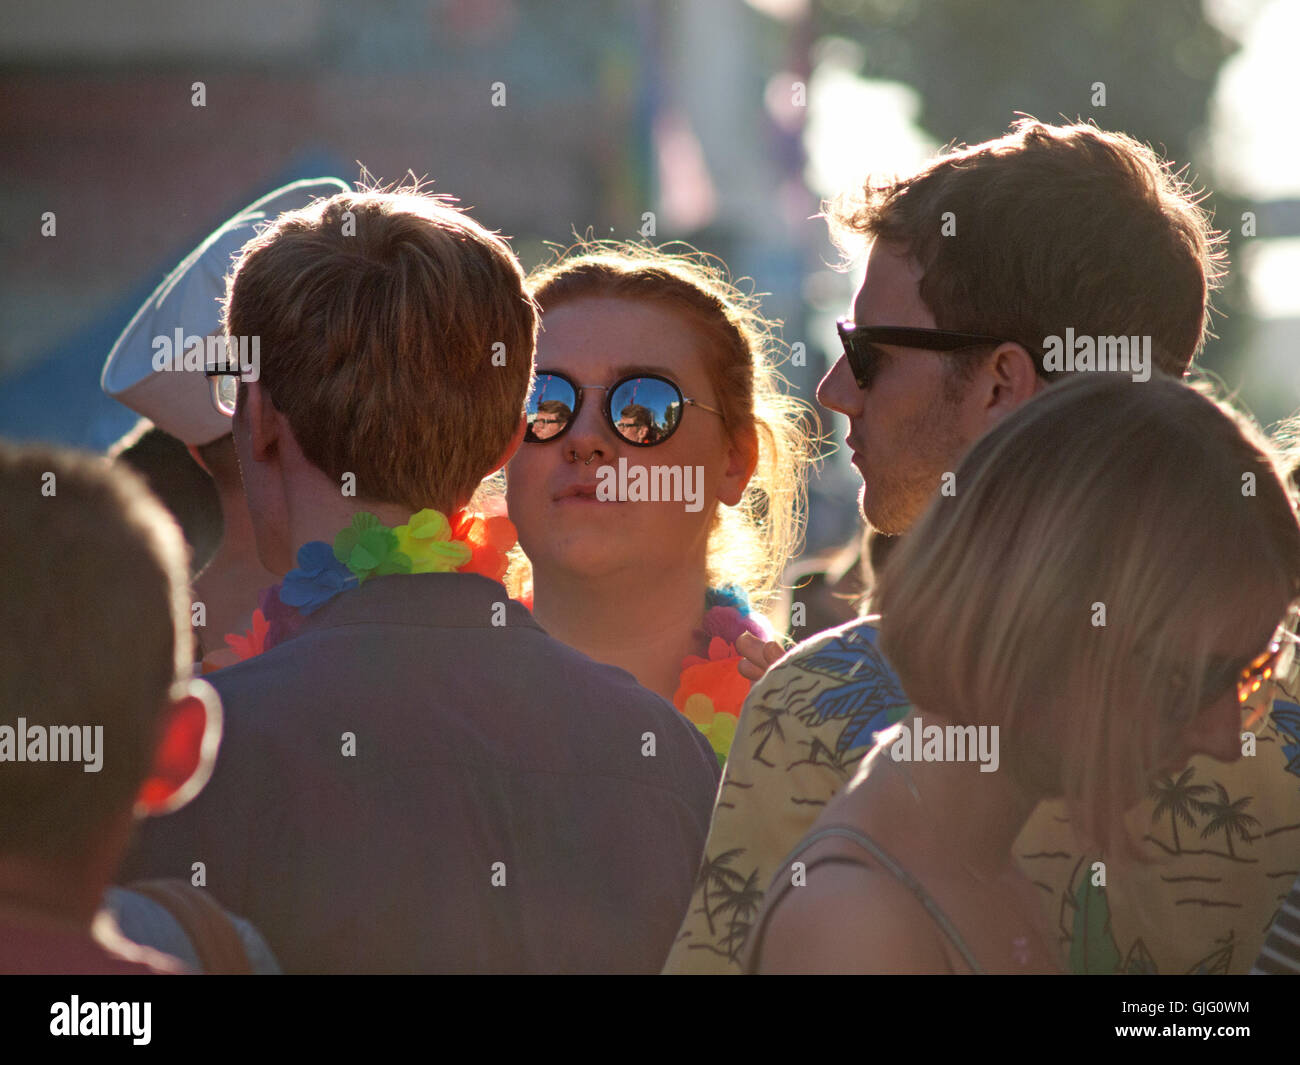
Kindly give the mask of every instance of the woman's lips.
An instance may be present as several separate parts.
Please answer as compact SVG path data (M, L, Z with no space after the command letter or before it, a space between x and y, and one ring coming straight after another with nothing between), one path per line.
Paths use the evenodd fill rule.
M553 502L557 504L600 504L607 505L624 501L616 499L600 499L597 495L597 487L595 483L585 484L572 485L562 490L553 497Z

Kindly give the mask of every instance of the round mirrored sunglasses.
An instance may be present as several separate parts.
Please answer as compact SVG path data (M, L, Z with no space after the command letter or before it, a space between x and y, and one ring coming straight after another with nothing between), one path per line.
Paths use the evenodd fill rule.
M580 409L586 391L600 390L605 393L602 411L607 423L616 435L633 446L648 447L662 443L672 436L680 424L684 407L693 406L722 417L722 412L688 397L668 378L652 374L629 375L608 386L579 386L559 371L538 372L527 406L528 429L525 438L527 442L545 442L560 438L571 427Z

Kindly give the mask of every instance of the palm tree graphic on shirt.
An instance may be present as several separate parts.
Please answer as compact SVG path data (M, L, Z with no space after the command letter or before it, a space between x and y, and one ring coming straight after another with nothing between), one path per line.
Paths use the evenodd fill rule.
M1231 802L1225 788L1216 780L1215 785L1219 801L1197 802L1201 813L1210 817L1201 832L1201 838L1205 839L1220 831L1224 833L1229 857L1236 858L1233 846L1234 833L1244 842L1250 843L1253 839L1250 829L1260 827L1260 822L1252 816L1243 812L1252 800L1249 795Z

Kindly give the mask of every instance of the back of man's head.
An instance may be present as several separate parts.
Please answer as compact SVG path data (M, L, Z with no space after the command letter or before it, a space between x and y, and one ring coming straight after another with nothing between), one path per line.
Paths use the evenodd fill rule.
M0 554L4 593L0 598L0 728L6 756L0 762L0 858L15 855L73 865L112 820L127 817L154 765L164 716L178 680L188 675L192 655L186 550L177 524L137 475L102 458L49 449L0 446Z
M230 283L226 309L226 332L232 337L260 338L260 384L286 419L305 458L337 482L347 473L355 474L358 497L371 501L448 510L468 496L505 452L521 420L530 381L537 326L535 308L525 291L523 273L504 241L440 198L412 191L343 193L282 216L245 246Z
M1157 368L1180 377L1204 343L1210 296L1222 259L1206 215L1191 192L1150 149L1127 136L1086 125L1052 126L1023 118L1005 137L941 156L910 178L867 186L838 200L828 211L834 237L845 247L861 236L905 249L924 271L919 292L939 328L1004 337L1034 348L1068 328L1089 336L1150 336Z

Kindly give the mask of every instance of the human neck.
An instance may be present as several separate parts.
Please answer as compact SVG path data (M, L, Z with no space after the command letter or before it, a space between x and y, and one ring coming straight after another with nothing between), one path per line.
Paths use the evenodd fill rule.
M594 578L548 567L534 567L534 615L539 624L554 637L594 659L626 670L643 686L671 702L679 683L682 659L695 650L694 630L700 627L704 613L708 574L703 564L669 573L642 566L634 571Z
M406 524L412 513L412 509L402 504L380 503L352 497L344 497L332 484L325 492L313 484L288 488L286 492L287 533L289 549L292 555L289 568L296 564L296 553L304 544L319 540L332 545L339 532L348 526L357 513L366 512L374 514L382 524L390 528Z
M221 541L209 562L194 582L196 598L208 603L223 598L244 605L239 609L251 612L248 602L255 602L257 592L276 581L277 577L262 564L258 554L255 534L241 485L232 490L223 486L218 491L224 521ZM232 631L234 623L219 631Z
M231 485L218 482L218 493L223 523L222 541L213 558L256 557L256 538L242 483Z
M894 761L891 744L877 749L858 804L869 833L892 842L883 844L933 868L963 867L981 880L992 880L1006 872L1012 861L1012 846L1042 797L1026 793L1005 768L983 773L978 762ZM953 723L939 715L916 708L900 722L910 728L918 717L927 729L933 724L943 728Z
M42 862L36 859L15 855L0 860L0 918L57 931L89 933L92 921L99 908L103 889L109 877L96 875L83 867L74 868Z

